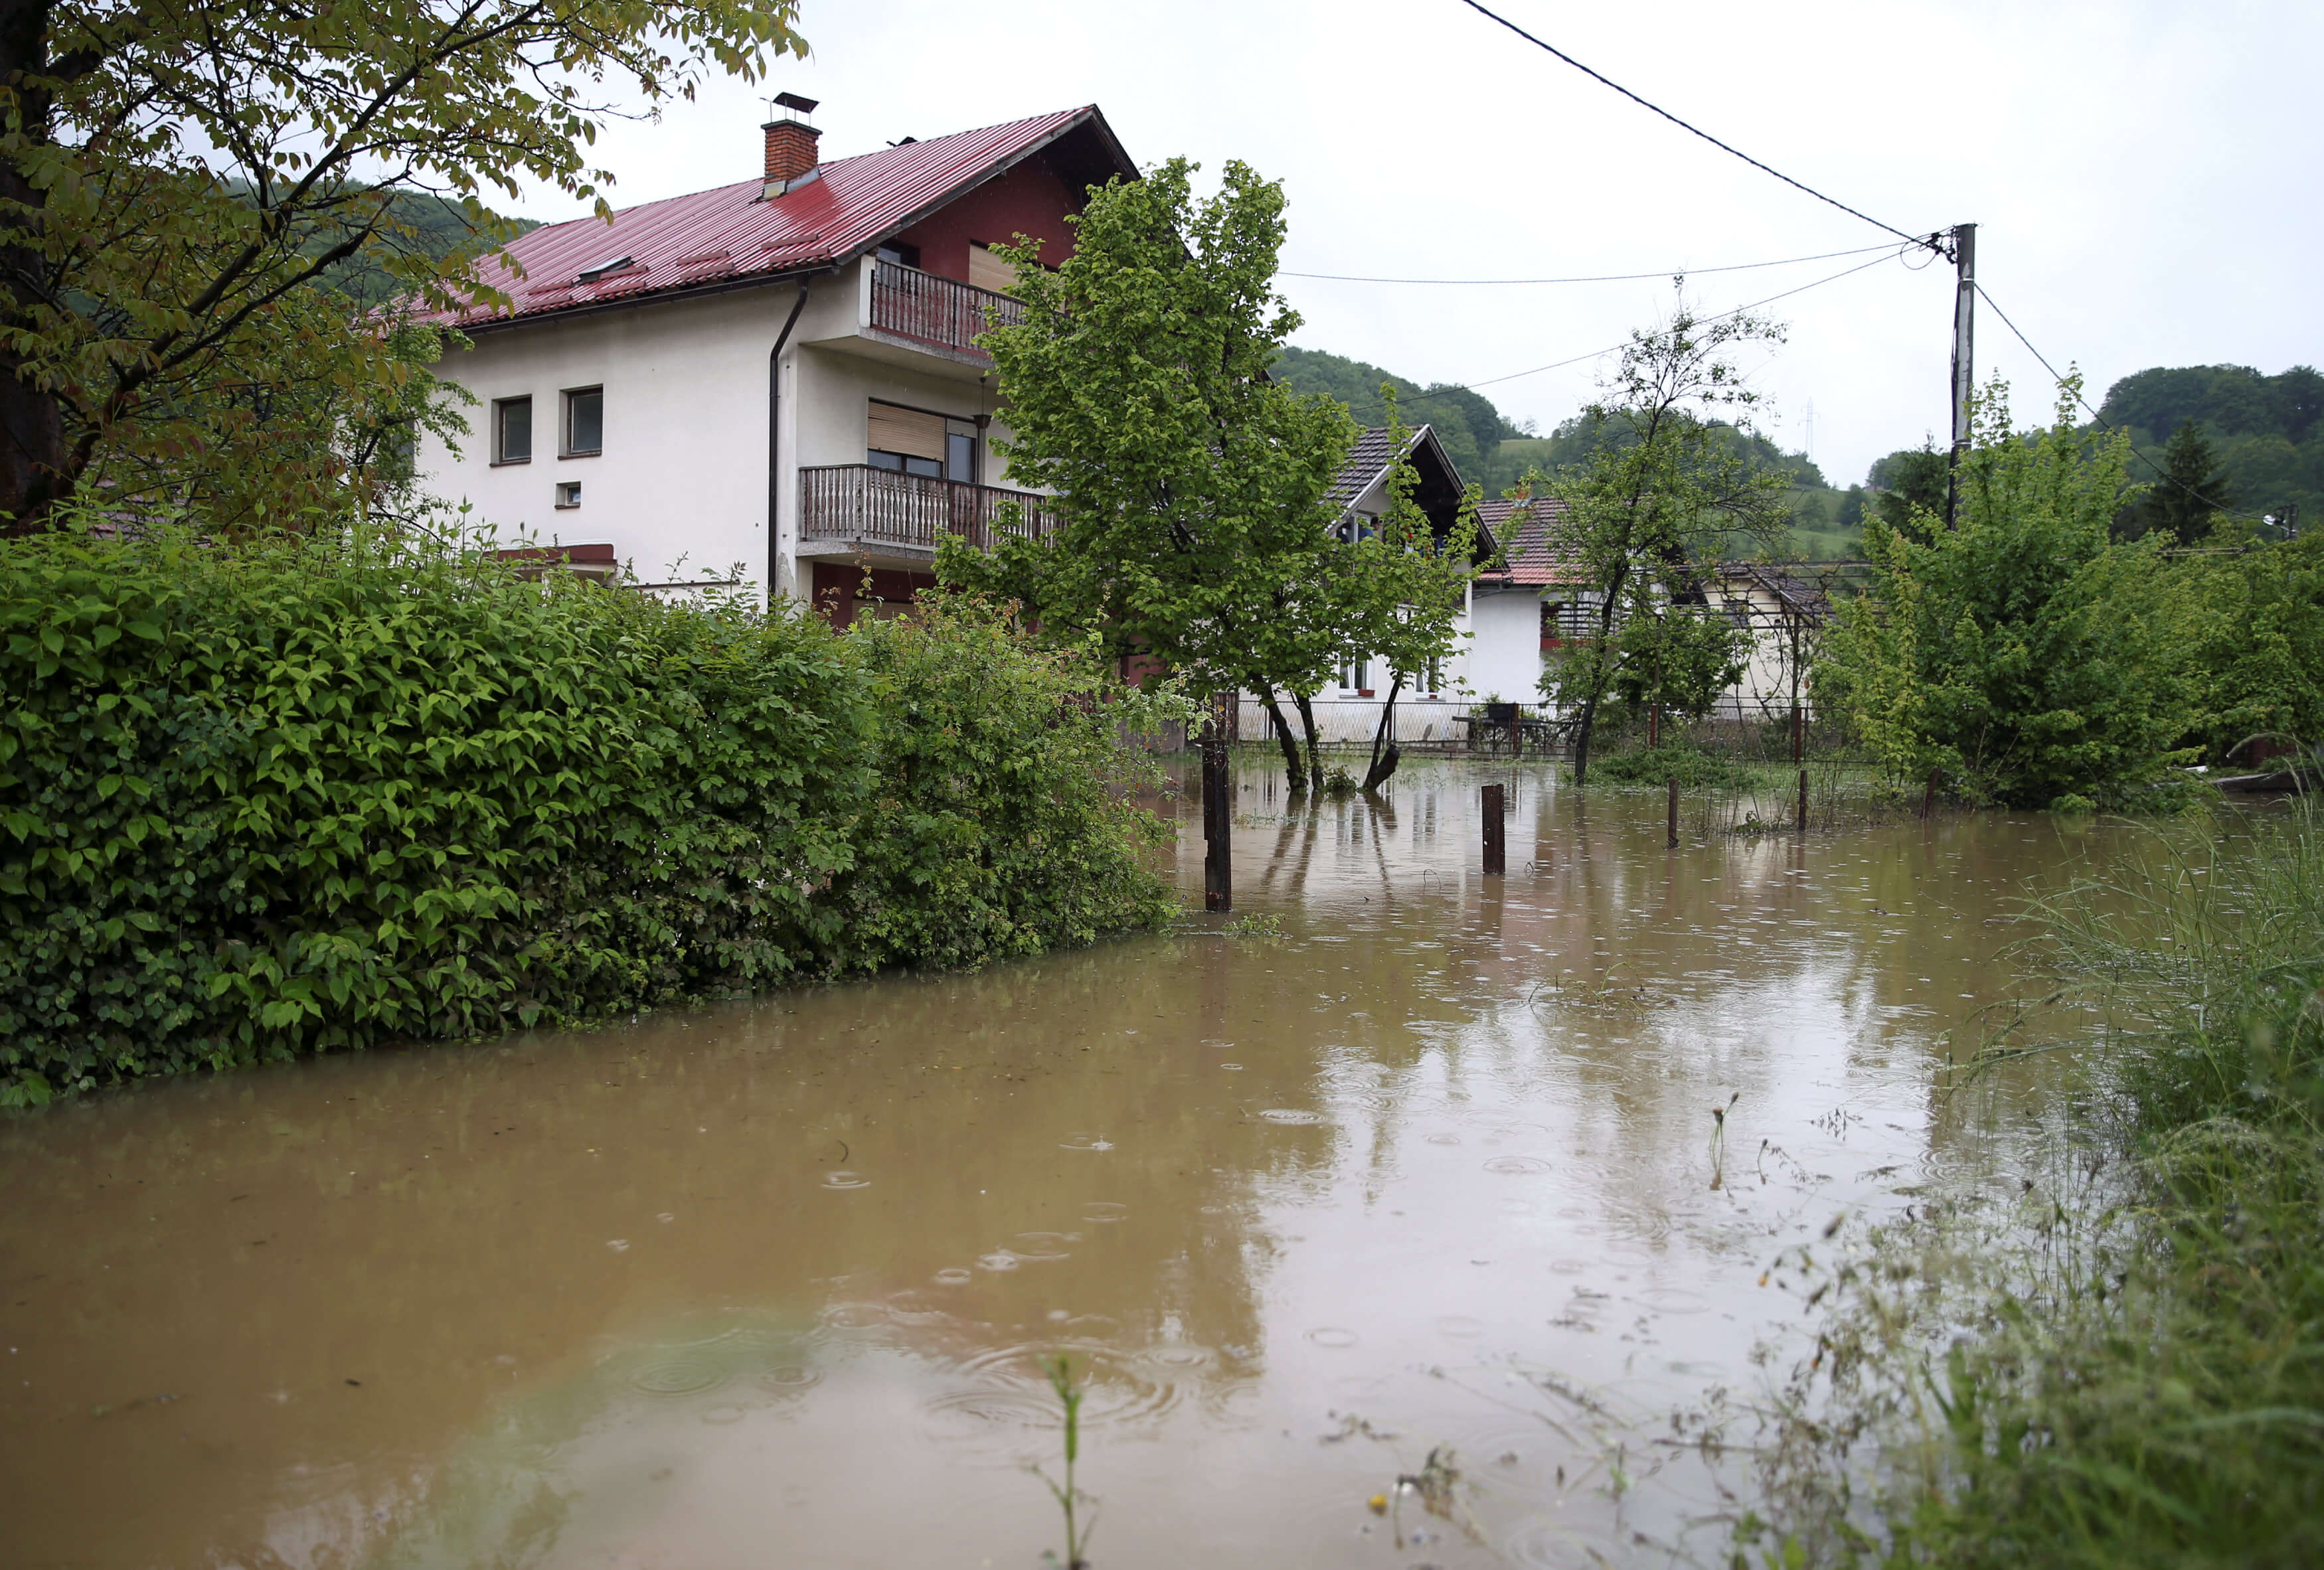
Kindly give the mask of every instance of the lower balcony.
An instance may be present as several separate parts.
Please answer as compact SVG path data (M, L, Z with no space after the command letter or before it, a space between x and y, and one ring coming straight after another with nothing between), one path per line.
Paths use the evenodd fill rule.
M986 550L1005 532L1036 539L1054 532L1059 520L1056 499L1033 493L904 473L863 464L802 469L798 555L804 558L853 556L910 563L932 562L938 540L948 534ZM1015 503L1019 510L1013 525L1003 526L1003 504Z

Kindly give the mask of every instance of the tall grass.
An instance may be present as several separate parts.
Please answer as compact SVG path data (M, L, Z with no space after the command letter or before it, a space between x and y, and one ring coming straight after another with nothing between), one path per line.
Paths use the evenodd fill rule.
M2051 1160L2005 1204L1966 1195L1883 1232L1816 1272L1831 1299L1812 1354L1793 1369L1775 1409L1755 1504L1737 1535L1738 1557L1782 1565L2286 1565L2324 1563L2324 823L2308 813L2190 849L2162 834L2107 878L2064 890L2038 906L2061 1001L2096 1004L2106 1024L2085 1036L2082 1088Z

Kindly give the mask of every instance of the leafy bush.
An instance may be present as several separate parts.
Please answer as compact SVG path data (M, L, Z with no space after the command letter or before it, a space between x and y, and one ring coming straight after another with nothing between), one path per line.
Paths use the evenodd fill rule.
M1909 778L1938 771L1970 799L2039 808L2069 796L2114 806L2192 755L2175 751L2197 695L2186 645L2186 607L2153 542L2112 544L2107 527L2123 492L2127 445L2119 437L2090 446L2070 426L2070 401L2062 399L2054 428L2028 438L2010 431L1997 392L1979 405L1976 446L1964 459L1958 526L1925 529L1925 544L1869 519L1866 542L1874 574L1866 595L1840 606L1815 675L1820 707L1842 712L1884 763Z
M269 536L223 548L168 530L133 542L59 534L0 545L0 1098L22 1102L116 1079L413 1038L463 1036L890 962L969 963L1155 919L1163 886L1136 865L1137 825L1091 780L1111 717L1061 702L1096 690L1065 657L1037 656L992 619L963 610L930 627L838 636L814 617L764 615L740 604L673 605L571 583L528 583L481 556Z
M1150 728L1180 715L1171 696L1118 691L1104 679L1102 663L1074 652L1041 648L973 599L925 601L909 620L862 621L842 643L873 693L872 744L880 783L853 835L857 860L827 907L841 920L845 964L862 969L902 962L963 966L1091 941L1108 932L1165 923L1178 908L1172 887L1148 868L1148 854L1172 836L1170 825L1126 799L1127 787L1157 783L1159 776L1120 744L1120 730Z
M2324 741L2324 529L2228 557L2196 557L2187 565L2200 611L2191 651L2206 680L2206 715L2200 739L2215 762L2255 733L2296 739L2310 747Z
M1683 789L1738 786L1753 783L1751 771L1729 760L1704 754L1686 746L1668 746L1620 753L1604 758L1598 767L1606 777L1621 784L1663 785L1674 777Z

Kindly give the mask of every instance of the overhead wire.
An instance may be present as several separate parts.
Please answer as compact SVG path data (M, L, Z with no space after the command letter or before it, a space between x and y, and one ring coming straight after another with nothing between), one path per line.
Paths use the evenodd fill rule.
M1916 236L1868 215L1775 169L1674 115L1587 65L1476 0L1461 0L1471 10L1648 111L1801 192L1897 237L1910 249L1937 253L1942 251L1943 232ZM1287 276L1379 283L1571 283L1633 280L1637 278L1671 276L1662 273L1583 279L1484 280L1345 278L1330 275L1300 273ZM1510 374L1434 390L1445 391L1472 390L1576 364L1621 348L1617 344L1587 354ZM2064 379L2000 308L1980 283L1972 280L1971 286L2014 335L2061 386ZM2153 473L2218 512L2230 511L2163 469L2130 441L2130 450ZM1716 321L1821 286L1877 263L1877 260L1702 321ZM2124 435L2091 406L2077 386L2073 396L2092 420L2110 434ZM1696 271L1744 271L1753 267L1786 265L1780 262ZM1862 252L1833 252L1825 257L1794 259L1816 260ZM1895 252L1902 261L1907 252Z
M1492 287L1508 286L1567 285L1654 280L1766 269L1890 251L1894 248L1885 243L1876 245L1780 260L1704 268L1676 267L1628 274L1546 278L1469 279L1384 277L1284 271L1277 276L1305 280L1377 284Z
M1904 254L1898 247L1882 246L1882 255L1806 284L1711 316L1695 318L1700 325L1720 321L1828 284L1880 264L1884 261ZM1552 363L1464 384L1432 387L1416 393L1421 395L1474 390L1586 362L1619 350L1626 344L1618 344Z
M2261 514L2236 512L2169 473L2143 452L2126 433L2106 419L2099 410L2089 404L2076 383L2074 387L2074 399L2096 424L2111 435L2123 436L2131 451L2159 480L2168 482L2215 511L2241 519L2265 518ZM2060 387L2068 386L2068 381L2013 322L1979 282L1972 281L1971 288Z
M1933 247L1935 236L1912 235L1792 178L1664 109L1597 71L1475 0L1461 0L1471 9L1570 66L1673 124L1800 191L1913 244Z

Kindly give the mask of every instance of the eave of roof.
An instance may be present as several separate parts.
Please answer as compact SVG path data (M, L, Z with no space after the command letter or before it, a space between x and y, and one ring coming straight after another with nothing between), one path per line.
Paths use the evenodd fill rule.
M837 266L866 252L962 196L1079 132L1091 137L1100 164L1133 179L1137 172L1094 105L917 142L820 164L816 178L774 198L763 198L764 181L752 179L617 211L608 220L588 217L534 229L479 265L484 277L511 297L513 305L431 314L427 318L471 332L750 287ZM631 263L585 284L579 273L622 255Z
M1420 499L1425 510L1434 505L1442 527L1448 524L1462 491L1462 480L1430 424L1411 427L1400 450L1394 443L1390 427L1369 427L1360 432L1327 493L1327 500L1345 511L1362 499L1390 470L1400 455L1411 458L1421 472ZM1480 555L1489 555L1498 549L1492 529L1481 519L1477 546Z
M1554 498L1487 500L1480 504L1480 519L1500 529L1506 543L1503 565L1480 578L1484 585L1508 588L1539 588L1579 585L1587 583L1587 574L1576 561L1553 555L1547 541L1548 521L1563 510L1563 502Z

